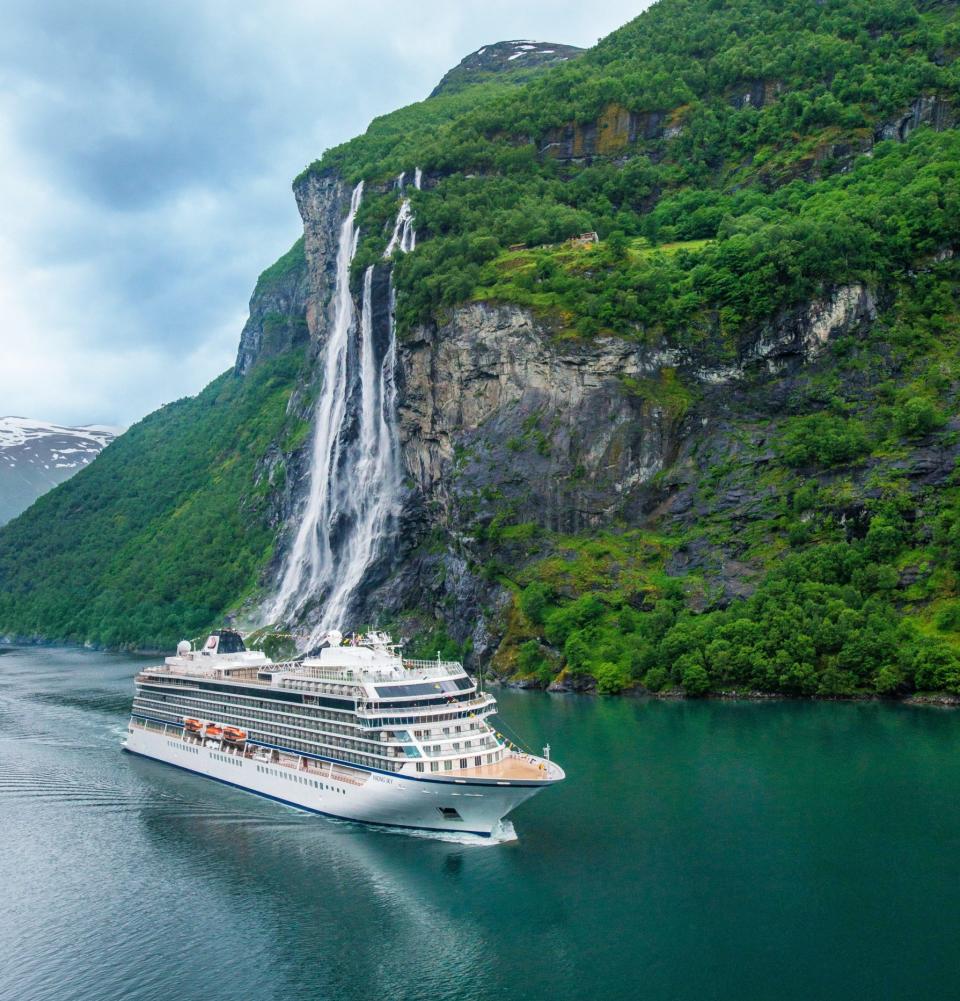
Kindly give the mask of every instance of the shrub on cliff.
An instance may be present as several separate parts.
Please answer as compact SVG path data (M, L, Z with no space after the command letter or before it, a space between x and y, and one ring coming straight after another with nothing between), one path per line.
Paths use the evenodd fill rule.
M893 414L894 425L899 435L909 438L917 438L922 437L942 427L946 422L946 418L933 401L925 397L913 397L908 399L894 409Z
M792 419L783 429L779 447L784 460L788 465L798 467L814 464L829 466L850 462L864 455L868 449L867 435L863 424L857 419L839 417L831 414L820 413Z

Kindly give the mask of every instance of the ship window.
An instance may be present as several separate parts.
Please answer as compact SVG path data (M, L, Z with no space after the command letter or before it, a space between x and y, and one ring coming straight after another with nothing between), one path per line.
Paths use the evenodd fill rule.
M455 808L449 807L437 807L438 811L445 820L456 821L462 821L462 817Z
M430 764L430 771L435 772L439 770L439 763L433 760Z
M424 771L424 763L418 761L416 764L416 769L419 773Z
M468 763L466 758L462 758L461 760L460 758L460 768L464 768L465 769L467 767Z

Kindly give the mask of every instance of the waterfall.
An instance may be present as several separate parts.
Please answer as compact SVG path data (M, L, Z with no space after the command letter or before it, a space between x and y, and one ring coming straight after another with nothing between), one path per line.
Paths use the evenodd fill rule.
M404 197L396 219L392 235L384 254L385 259L389 259L397 249L404 253L408 253L414 250L416 245L416 234L413 224L413 216L411 204L409 198ZM421 190L422 176L422 171L419 167L415 169L414 180L414 186L417 190ZM403 193L406 174L402 172L397 179L396 186Z
M396 421L396 391L394 377L396 351L391 309L390 337L382 358L378 362L373 329L373 299L372 292L374 268L371 264L364 274L362 307L360 321L359 430L351 443L338 482L333 485L338 504L335 514L343 519L347 528L336 553L337 565L321 616L310 637L313 645L328 629L346 627L345 616L350 612L350 604L368 568L381 551L382 544L395 528L399 512L400 465Z
M351 335L356 328L355 312L350 291L350 266L356 249L358 234L355 228L355 217L362 198L363 181L354 188L349 211L341 226L337 251L333 317L325 349L322 386L316 408L308 495L294 542L289 552L278 591L271 609L271 619L292 621L311 595L321 589L329 589L334 567L331 533L339 506L337 483L345 443L342 432L348 418L349 360Z
M395 306L392 276L389 281L389 326L386 344L378 346L374 328L374 265L365 269L359 323L350 292L350 267L357 245L355 218L362 196L363 182L354 189L349 212L341 227L337 255L333 321L325 349L322 384L316 412L308 498L269 614L273 621L294 621L304 613L313 598L322 601L322 610L313 624L309 645L314 646L328 629L347 627L346 617L366 572L382 551L383 543L397 530L402 478L397 423ZM389 259L397 249L409 253L416 244L410 200L404 196L384 258ZM405 173L397 177L397 188L403 193ZM414 184L419 190L422 174L417 169Z

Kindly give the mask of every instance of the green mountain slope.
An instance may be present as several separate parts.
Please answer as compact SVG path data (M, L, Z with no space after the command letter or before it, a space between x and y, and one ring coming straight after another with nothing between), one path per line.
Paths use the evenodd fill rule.
M275 541L268 519L268 491L281 487L265 473L257 483L257 463L273 442L282 441L288 427L287 404L296 381L301 359L289 355L262 365L245 381L226 373L196 397L169 404L132 427L66 485L47 494L5 528L0 546L0 621L10 634L115 646L168 647L175 637L197 633L238 602L252 586Z
M418 249L394 262L399 332L408 354L455 332L464 303L523 312L545 334L540 350L593 357L608 344L663 359L650 373L616 378L609 398L633 414L634 440L658 426L669 443L657 472L639 485L605 483L570 453L577 430L536 412L460 433L442 504L428 498L425 536L404 559L418 582L392 604L398 623L429 632L425 648L470 651L463 606L447 609L442 554L456 555L479 595L468 612L489 621L499 643L493 665L505 674L578 687L774 691L826 695L960 689L960 517L957 308L960 207L960 133L956 132L960 19L955 2L838 0L664 0L583 55L519 83L489 75L376 120L363 136L326 153L295 182L334 176L366 181L354 275L382 257L401 198L392 181L401 171L424 170L423 190L407 189L417 222ZM270 303L250 310L255 330L239 368L193 400L162 410L118 441L90 469L0 532L0 629L114 643L168 642L215 619L254 591L276 543L273 507L283 488L256 476L297 462L305 428L282 411L297 382L306 335L302 298L278 286L306 266L298 249L269 273ZM574 497L570 531L551 522L531 485L540 476ZM184 462L184 476L160 482L144 448L125 444L152 429L152 454L167 471ZM579 518L592 487L624 502ZM153 576L134 559L141 546L163 572ZM125 521L149 482L147 513ZM599 243L571 244L569 238L594 230ZM215 415L213 396L230 401Z

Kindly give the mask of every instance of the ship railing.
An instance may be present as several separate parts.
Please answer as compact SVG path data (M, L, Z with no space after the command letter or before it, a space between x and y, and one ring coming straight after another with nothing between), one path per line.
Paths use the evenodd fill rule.
M223 678L222 672L211 670L201 670L184 665L171 665L169 666L156 666L144 669L142 673L151 674L160 673L183 677L198 678Z
M456 661L424 660L403 658L402 663L404 668L409 671L414 671L426 677L448 677L452 675L460 675L465 673L462 664Z
M356 710L356 716L367 718L386 716L398 716L422 718L455 712L476 711L495 706L495 700L492 695L484 694L479 697L466 701L454 701L428 706L401 706L381 707L379 703L371 701L358 702Z
M497 740L493 739L480 743L474 743L469 747L463 747L455 749L451 747L446 747L438 751L434 751L428 746L423 747L424 756L428 758L462 757L497 749L502 746Z
M381 670L359 666L328 667L305 664L299 661L283 662L274 663L261 668L262 672L290 674L300 678L329 681L337 683L354 682L374 682L409 681L412 675L423 680L448 678L465 674L461 665L457 662L412 661L396 659L390 669ZM403 676L398 676L397 669L402 666L404 670Z
M298 662L270 664L269 673L287 675L293 680L299 679L325 681L337 684L352 684L370 681L384 681L397 680L394 672L363 669L355 667L330 668L314 666L308 666Z

